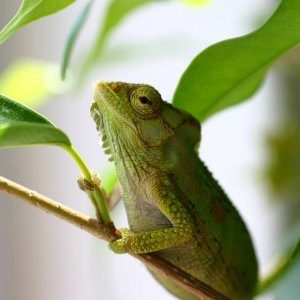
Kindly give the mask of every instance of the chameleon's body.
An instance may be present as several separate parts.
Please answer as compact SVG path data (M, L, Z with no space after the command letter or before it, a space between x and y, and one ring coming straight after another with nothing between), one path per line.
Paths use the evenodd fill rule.
M115 163L118 179L122 187L124 200L131 231L124 232L123 238L111 244L111 248L116 252L144 253L155 252L181 269L211 286L231 299L252 299L257 279L257 262L249 234L238 213L216 181L199 158L196 148L200 141L200 123L190 115L177 109L162 100L158 92L153 88L147 85L130 84L119 82L112 83L98 82L94 86L95 102L90 110L102 135L104 146L109 148ZM196 299L196 297L178 288L169 280L157 274L153 275L169 290L181 299Z

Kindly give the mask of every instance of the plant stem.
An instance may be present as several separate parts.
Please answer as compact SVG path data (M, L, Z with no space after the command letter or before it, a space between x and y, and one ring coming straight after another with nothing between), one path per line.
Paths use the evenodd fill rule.
M0 176L0 190L24 201L44 211L54 215L86 231L100 239L110 242L115 240L121 237L119 231L115 229L113 223L104 224L97 221L97 220L84 215L72 209L36 192L29 189ZM209 286L174 266L157 255L153 253L151 254L133 254L131 255L144 263L154 271L159 273L171 279L181 287L203 300L231 300Z
M5 178L0 176L0 190L9 194L24 201L29 204L34 206L46 212L54 215L80 228L101 239L108 241L112 241L116 239L114 226L110 223L111 224L105 224L99 223L99 221L82 214L64 205L49 198L27 188L23 186L13 182Z
M74 147L75 146L72 145L68 146L63 146L64 148L70 155L76 163L81 171L83 175L86 180L91 181L92 179L90 170L78 152Z
M99 188L98 187L95 191L87 193L89 197L93 203L96 209L97 213L97 215L101 215L101 220L105 223L111 223L112 221L109 214L104 196L103 195ZM76 163L81 171L85 179L90 182L92 181L92 178L90 170L80 155L74 147L73 145L69 146L63 146L63 147L70 155Z
M92 192L94 199L96 200L97 206L99 209L102 219L104 223L111 223L112 221L110 217L106 203L106 202L102 193L98 187L94 192Z

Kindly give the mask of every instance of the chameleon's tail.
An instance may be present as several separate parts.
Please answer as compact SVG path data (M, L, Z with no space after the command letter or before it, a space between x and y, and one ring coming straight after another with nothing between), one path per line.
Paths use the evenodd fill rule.
M289 269L293 264L293 263L300 255L300 235L294 246L281 255L275 264L272 271L266 277L261 280L260 281L257 287L256 291L256 295L262 294L266 292L271 288L272 288L274 284L278 282Z

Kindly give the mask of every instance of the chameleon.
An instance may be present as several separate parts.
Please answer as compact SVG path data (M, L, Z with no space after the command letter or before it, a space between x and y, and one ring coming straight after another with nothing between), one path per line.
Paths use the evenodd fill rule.
M253 297L257 283L258 265L250 235L241 217L223 190L200 158L198 153L201 137L199 121L189 114L164 101L158 91L150 85L99 81L94 84L94 101L91 107L91 114L102 137L103 146L114 162L128 219L129 229L122 229L122 238L110 243L110 248L117 253L132 253L137 254L154 252L161 257L192 276L204 282L229 298L235 300L247 300ZM152 271L154 277L170 292L180 299L188 300L199 299L189 292L184 290L169 279Z

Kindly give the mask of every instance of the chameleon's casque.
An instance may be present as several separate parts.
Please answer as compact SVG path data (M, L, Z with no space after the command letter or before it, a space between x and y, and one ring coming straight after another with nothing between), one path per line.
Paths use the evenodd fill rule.
M91 108L91 112L108 153L115 162L118 179L121 185L130 227L130 231L123 232L123 238L110 244L116 253L138 253L155 252L181 269L211 286L231 299L251 299L257 282L257 261L249 234L240 216L216 181L198 156L198 148L200 141L200 123L190 115L174 107L161 99L160 95L152 86L141 84L131 84L120 82L96 82L94 88L94 102ZM181 299L196 299L196 297L184 291L162 275L153 274L169 291Z

